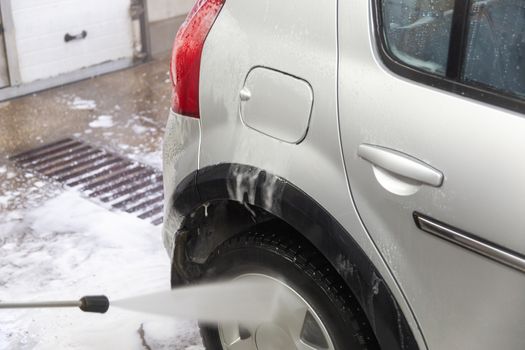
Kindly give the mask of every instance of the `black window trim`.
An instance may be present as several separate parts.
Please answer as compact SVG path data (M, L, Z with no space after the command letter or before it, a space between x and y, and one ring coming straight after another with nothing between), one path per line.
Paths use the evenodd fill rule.
M463 58L465 51L467 36L467 19L470 2L470 0L455 0L454 12L452 22L451 35L447 68L445 77L439 76L410 66L402 62L394 56L388 47L383 29L382 2L385 0L372 0L372 6L374 21L374 33L378 51L383 62L389 70L397 74L414 81L486 103L514 111L525 115L525 101L511 95L507 95L500 91L480 83L472 82L463 82L459 80L461 76L461 68L463 64Z
M452 80L459 81L461 77L464 58L468 36L468 19L471 0L466 0L462 1L455 1L453 11L449 45L449 49L447 63L446 77Z

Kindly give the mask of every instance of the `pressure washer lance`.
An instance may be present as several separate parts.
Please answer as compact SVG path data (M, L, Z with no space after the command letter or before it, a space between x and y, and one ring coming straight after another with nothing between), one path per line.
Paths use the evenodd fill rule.
M79 307L83 312L104 313L109 309L109 299L103 295L98 296L83 296L80 300L66 301L55 301L33 302L26 302L8 303L0 302L0 309L8 309L31 308L52 308Z

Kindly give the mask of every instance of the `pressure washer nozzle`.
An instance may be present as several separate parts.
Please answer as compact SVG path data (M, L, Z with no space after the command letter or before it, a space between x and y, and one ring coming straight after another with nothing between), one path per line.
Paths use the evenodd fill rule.
M109 299L103 295L98 296L85 296L80 299L81 304L79 307L82 311L86 312L101 313L106 313L109 308Z

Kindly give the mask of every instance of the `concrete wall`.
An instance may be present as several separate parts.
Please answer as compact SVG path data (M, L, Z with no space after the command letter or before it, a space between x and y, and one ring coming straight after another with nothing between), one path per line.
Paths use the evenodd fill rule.
M191 9L196 0L148 0L148 13L150 22L154 22L184 15Z
M192 7L196 0L148 0L148 13L150 24L151 51L154 56L163 54L167 52L171 49L175 35L180 25Z
M21 79L22 84L41 79L55 76L104 62L133 56L133 36L129 8L130 4L129 0L16 0L11 1ZM73 35L87 31L86 39L65 42L64 37L67 32Z

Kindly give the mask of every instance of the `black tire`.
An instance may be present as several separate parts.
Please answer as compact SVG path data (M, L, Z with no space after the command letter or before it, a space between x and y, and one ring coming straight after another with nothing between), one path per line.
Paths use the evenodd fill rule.
M343 280L321 254L308 242L303 240L296 234L292 233L290 228L274 225L273 228L259 228L254 232L249 232L236 236L222 244L208 259L204 267L204 279L208 280L233 278L248 273L262 273L280 279L299 293L312 307L318 315L327 329L336 350L363 349L379 349L376 341L365 315ZM207 350L222 350L217 325L200 325L204 345Z

